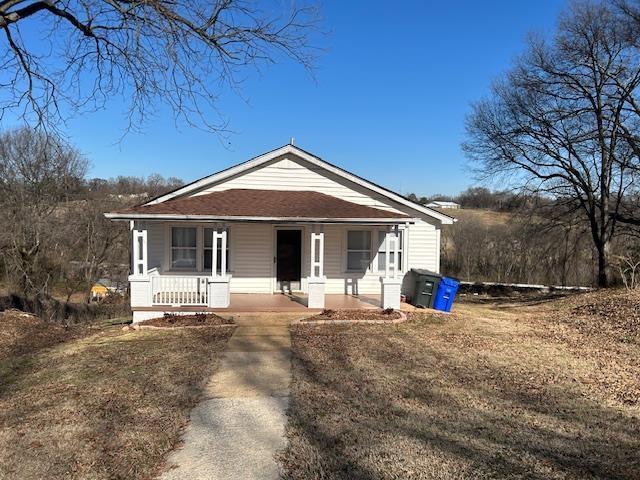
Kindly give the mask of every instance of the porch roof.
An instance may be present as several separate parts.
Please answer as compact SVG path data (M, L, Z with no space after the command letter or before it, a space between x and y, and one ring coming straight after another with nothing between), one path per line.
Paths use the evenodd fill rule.
M243 189L230 189L210 193L173 199L154 204L141 205L106 214L108 218L124 220L137 219L207 220L268 221L325 221L394 223L411 221L410 217L403 214L354 203L315 191L290 191Z

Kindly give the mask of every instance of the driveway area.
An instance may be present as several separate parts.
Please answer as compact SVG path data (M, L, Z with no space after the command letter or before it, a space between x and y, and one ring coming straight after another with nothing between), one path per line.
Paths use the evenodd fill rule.
M278 479L280 474L274 455L286 445L284 433L289 396L289 388L291 373L291 347L289 323L302 315L287 313L233 315L238 327L222 355L220 367L207 386L205 399L192 411L190 422L184 434L182 446L168 457L167 468L160 478L166 480Z

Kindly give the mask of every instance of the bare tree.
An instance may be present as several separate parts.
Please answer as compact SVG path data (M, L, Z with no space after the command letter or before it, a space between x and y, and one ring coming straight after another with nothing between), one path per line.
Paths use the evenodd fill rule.
M627 290L632 290L638 287L638 277L640 273L640 246L634 245L633 247L628 249L624 255L618 255L614 256L614 263L617 268L623 283Z
M637 187L637 154L629 141L630 135L637 135L640 117L632 108L637 99L640 82L640 30L630 28L630 16L607 3L581 2L573 4L561 18L555 37L550 41L540 38L531 37L526 53L518 59L513 69L494 84L491 97L475 104L467 122L467 140L464 147L469 156L479 163L485 176L507 175L513 184L561 200L570 211L581 212L597 253L598 285L607 287L611 280L610 258L612 240L617 232L620 211L626 196Z
M86 302L90 301L91 287L102 277L106 277L110 280L126 280L124 273L128 272L129 248L129 237L126 224L115 225L104 217L104 209L114 209L123 206L123 201L103 193L84 192L80 199L70 204L65 215L66 221L60 229L60 268L61 288L66 294L67 303L73 294L82 293Z
M311 5L296 6L283 10L283 2L264 2L261 9L256 2L247 0L0 0L0 42L4 43L0 56L0 113L13 112L31 124L52 127L74 112L102 108L111 97L118 96L129 101L128 129L139 127L159 102L169 106L177 118L189 124L217 131L225 128L225 119L217 109L217 99L223 86L237 87L245 67L256 67L275 62L282 56L292 58L307 68L311 67L314 55L310 37L318 23L317 9ZM26 22L35 23L40 34L38 39L22 35Z
M529 283L553 285L592 285L594 278L592 265L593 257L589 238L583 235L583 226L550 222L542 215L531 215L527 212L505 214L501 221L490 220L480 211L469 211L463 220L444 230L442 236L443 246L442 271L465 280L514 283Z
M51 283L55 278L63 244L62 233L66 224L68 205L74 195L82 186L87 163L76 150L50 135L24 128L0 134L0 232L0 249L13 287L21 293L30 296L49 293Z

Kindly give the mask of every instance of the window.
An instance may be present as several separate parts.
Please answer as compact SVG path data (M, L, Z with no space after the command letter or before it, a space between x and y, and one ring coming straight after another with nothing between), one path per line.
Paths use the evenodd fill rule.
M203 270L207 271L211 271L212 267L212 251L213 233L214 229L210 228L204 228ZM221 273L222 251L221 242L218 242L217 249L217 273ZM226 258L227 272L230 268L229 259L229 230L227 229Z
M369 266L371 261L371 231L347 231L347 271L358 272L365 272Z
M380 230L379 234L378 263L378 271L386 271L386 252L387 248L386 243L386 232ZM403 255L403 231L399 229L398 233L399 237L398 246L398 271L402 271L403 267L402 261ZM390 253L390 259L392 263L394 259L394 253L392 250Z
M197 229L194 227L172 227L171 250L171 269L196 269L197 245Z

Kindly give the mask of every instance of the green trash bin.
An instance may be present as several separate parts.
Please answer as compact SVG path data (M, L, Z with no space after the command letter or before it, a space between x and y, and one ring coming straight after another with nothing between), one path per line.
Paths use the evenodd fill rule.
M413 305L417 307L433 308L434 302L442 276L440 274L424 269L411 269L416 278L413 300Z

